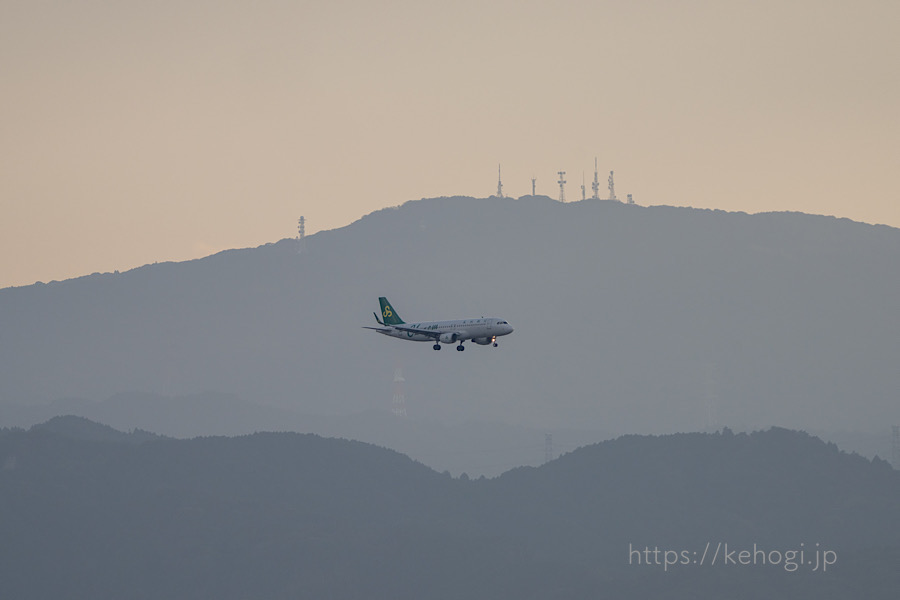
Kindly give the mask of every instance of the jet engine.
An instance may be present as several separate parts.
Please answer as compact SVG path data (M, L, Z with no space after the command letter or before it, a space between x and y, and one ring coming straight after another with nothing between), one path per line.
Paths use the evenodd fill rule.
M482 345L487 345L491 344L494 340L496 338L492 337L480 337L476 338L473 338L472 341L477 344Z
M443 333L439 338L441 343L449 344L457 341L458 337L457 333Z

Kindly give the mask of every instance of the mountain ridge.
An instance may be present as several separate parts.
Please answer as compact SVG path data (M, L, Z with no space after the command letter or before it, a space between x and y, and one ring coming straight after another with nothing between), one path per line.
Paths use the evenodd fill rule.
M638 207L598 200L561 204L548 198L484 199L458 197L420 200L374 212L345 227L309 236L301 255L294 240L226 252L186 263L152 265L116 275L83 278L51 285L1 290L0 404L32 404L72 396L98 399L133 390L170 396L215 391L312 414L341 415L390 406L393 370L403 365L408 410L434 421L494 420L537 428L588 426L614 433L684 431L730 426L740 431L774 425L820 430L875 430L900 419L892 393L900 384L894 368L900 355L900 319L890 299L900 294L900 236L896 229L829 217L783 213L754 215L672 207ZM475 348L439 360L426 345L405 344L363 332L379 295L387 295L406 320L498 314L517 327L498 350Z
M135 444L117 437L104 441L79 439L70 432L35 427L28 431L0 429L0 530L11 543L0 546L0 592L9 597L222 597L315 597L340 590L342 597L414 597L537 598L555 590L557 597L582 598L604 593L666 593L675 598L696 598L697 594L746 598L778 590L798 598L840 598L849 588L873 598L889 598L897 575L893 558L900 555L900 474L883 462L848 454L805 433L774 428L762 432L626 436L577 450L540 467L515 469L492 479L449 478L392 450L357 442L296 433L259 433L246 436L148 440ZM707 542L743 549L756 544L767 552L810 549L796 571L787 571L781 561L753 566L681 564L637 563L631 549L666 549L701 553ZM825 574L812 569L815 549L833 551L836 559ZM68 422L75 433L82 425Z

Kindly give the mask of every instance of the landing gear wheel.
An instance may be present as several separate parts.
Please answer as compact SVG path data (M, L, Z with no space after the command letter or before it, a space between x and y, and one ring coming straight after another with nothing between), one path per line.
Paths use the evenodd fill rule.
M460 345L456 347L457 351L464 351L465 349L465 348L461 343Z
M498 343L494 342L493 345L494 348L497 348L498 347Z
M433 349L437 351L441 350L441 346L440 345L436 343L433 347Z

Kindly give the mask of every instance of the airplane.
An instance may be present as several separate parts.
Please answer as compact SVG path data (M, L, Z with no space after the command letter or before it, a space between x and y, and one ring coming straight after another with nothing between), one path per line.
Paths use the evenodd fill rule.
M375 318L380 327L363 327L385 335L409 341L434 341L433 350L441 350L441 343L447 344L458 343L456 351L464 351L463 341L470 340L477 344L498 346L497 337L513 333L513 327L505 320L493 317L487 318L423 322L414 324L406 324L392 307L385 297L379 297L383 322L375 313Z

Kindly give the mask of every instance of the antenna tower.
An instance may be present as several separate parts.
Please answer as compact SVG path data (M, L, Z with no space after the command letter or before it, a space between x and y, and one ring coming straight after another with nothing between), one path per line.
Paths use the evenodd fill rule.
M532 196L535 196L536 194L535 189L536 191L536 178L532 177L531 179L532 185Z
M595 163L594 178L592 184L592 190L593 192L592 199L599 199L599 185L600 187L598 176L597 163L597 159L595 156Z
M305 248L305 216L300 216L298 223L298 237L297 237L299 248L298 252L303 252Z
M585 180L584 171L583 174L583 179L581 187L582 195L582 200L583 202L586 198L586 193Z
M545 453L544 462L547 463L553 460L553 447L552 434L548 432L545 436Z
M614 201L618 200L615 194L614 186L614 182L613 171L610 171L610 174L608 180L609 198L607 199Z
M499 163L498 165L498 178L497 197L502 198L504 197L503 192L503 187L501 179L501 167Z
M565 171L559 171L558 174L560 178L558 181L560 188L560 193L559 200L561 203L565 203L565 190L564 188L566 181L564 177L566 173Z
M892 461L894 468L900 470L900 426L892 426Z
M715 431L718 427L718 402L717 383L714 376L715 370L715 365L712 361L706 364L706 375L704 399L705 403L705 423L707 431Z
M407 417L407 413L405 403L405 393L404 384L405 380L402 374L402 367L398 364L394 371L393 388L392 412L395 416L403 418Z

